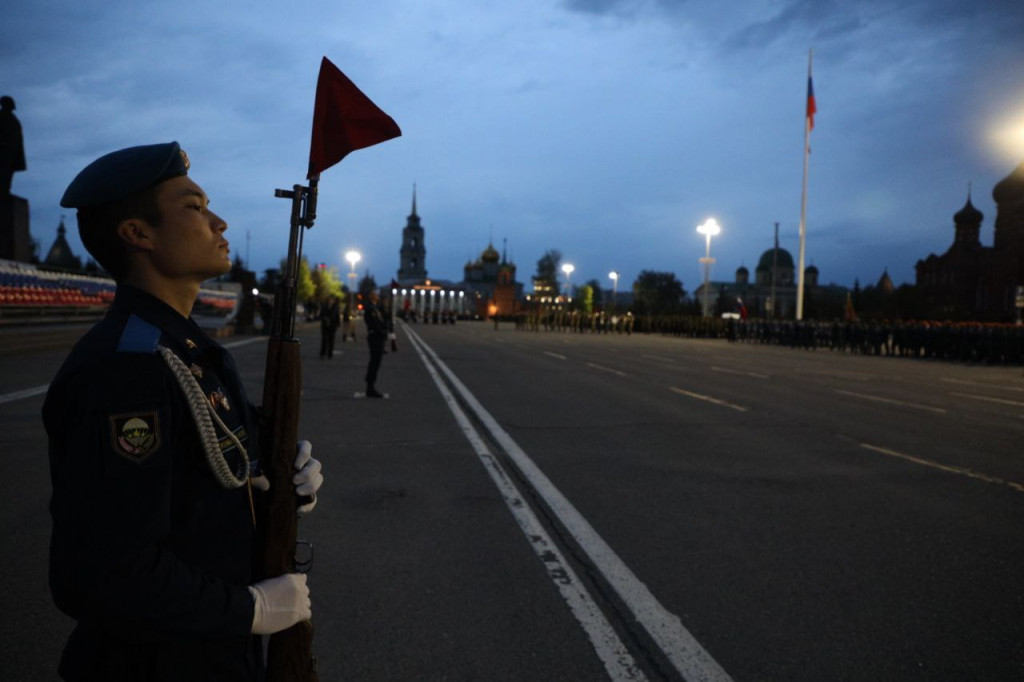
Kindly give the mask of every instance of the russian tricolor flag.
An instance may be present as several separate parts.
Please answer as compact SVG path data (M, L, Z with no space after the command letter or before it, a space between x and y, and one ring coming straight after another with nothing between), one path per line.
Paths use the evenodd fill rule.
M813 81L810 75L808 77L807 103L806 108L806 116L808 120L809 129L813 131L814 125L814 116L817 110L813 86Z

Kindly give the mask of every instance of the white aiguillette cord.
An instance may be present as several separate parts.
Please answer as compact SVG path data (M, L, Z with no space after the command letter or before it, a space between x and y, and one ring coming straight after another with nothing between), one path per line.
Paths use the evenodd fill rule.
M224 423L218 415L189 369L179 357L167 347L157 346L158 350L182 389L194 418L209 466L219 484L226 489L238 488L246 484L249 479L249 460L247 450L231 430ZM215 424L237 447L242 459L241 476L237 476L226 460L220 447Z

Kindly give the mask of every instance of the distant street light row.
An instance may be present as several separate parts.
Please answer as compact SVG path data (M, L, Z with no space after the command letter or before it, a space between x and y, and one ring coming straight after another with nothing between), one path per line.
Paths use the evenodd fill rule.
M709 314L709 293L710 267L715 261L710 255L710 249L711 237L720 234L721 229L717 222L714 218L709 218L696 228L698 233L705 235L706 241L706 255L698 261L704 266L703 307L703 314L706 318ZM352 288L354 289L356 276L355 267L362 257L360 253L354 250L350 250L345 253L344 259L350 264L349 277L352 281ZM575 266L570 263L563 263L561 268L566 278L566 297L571 298L572 291L570 284L571 275L575 270ZM612 280L613 286L612 305L614 310L617 293L617 285L620 274L616 271L611 271L608 276Z

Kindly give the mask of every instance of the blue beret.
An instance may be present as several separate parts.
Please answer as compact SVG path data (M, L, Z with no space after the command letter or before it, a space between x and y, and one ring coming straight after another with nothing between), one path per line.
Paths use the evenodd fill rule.
M126 197L170 178L186 175L190 164L187 156L177 142L125 148L100 157L84 168L68 186L59 205L66 208L83 208L95 206Z

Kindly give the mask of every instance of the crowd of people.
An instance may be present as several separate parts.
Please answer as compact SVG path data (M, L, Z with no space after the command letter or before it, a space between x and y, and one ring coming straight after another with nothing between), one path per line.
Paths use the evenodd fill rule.
M1006 323L880 320L848 321L841 320L823 321L810 320L728 319L681 315L662 315L654 316L626 314L613 316L600 311L588 314L577 311L547 311L539 314L531 311L514 316L515 327L522 330L591 333L659 334L691 338L721 338L731 342L775 345L808 350L824 349L832 351L875 356L894 356L976 363L1015 365L1024 363L1024 326Z

